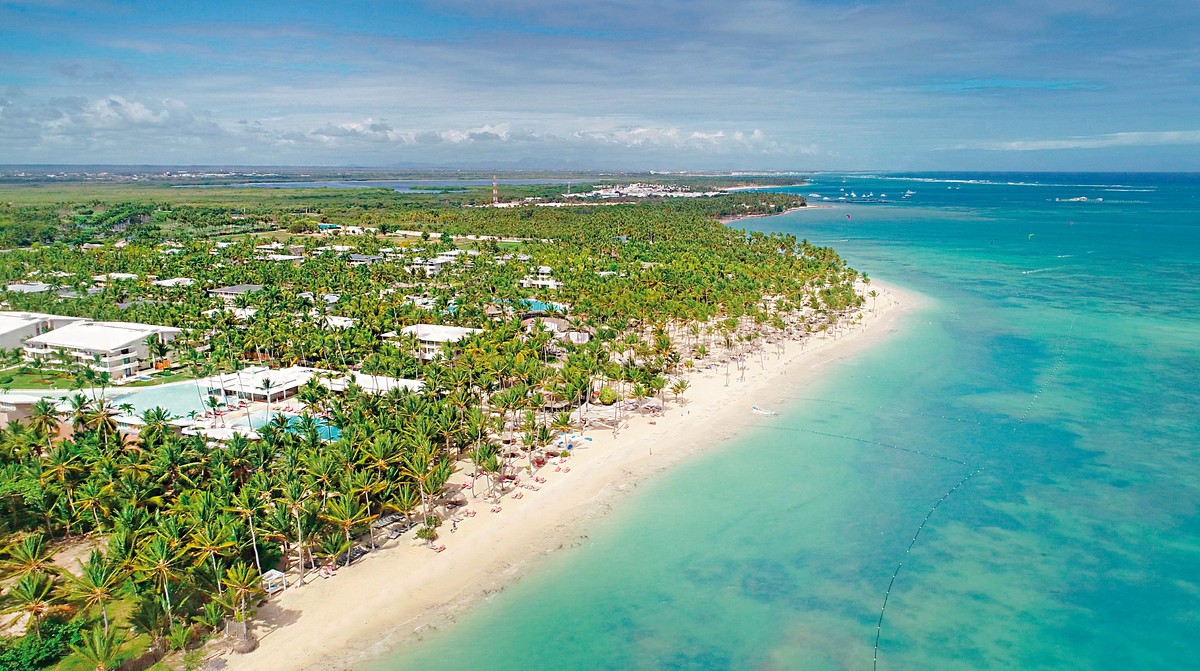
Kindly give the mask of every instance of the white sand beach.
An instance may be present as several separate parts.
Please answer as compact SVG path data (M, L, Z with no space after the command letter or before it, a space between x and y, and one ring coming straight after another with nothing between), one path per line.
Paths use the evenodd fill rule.
M771 419L752 413L751 406L778 408L794 395L793 390L812 383L831 363L850 357L893 333L902 315L918 303L918 296L871 282L879 297L867 300L863 323L835 337L812 337L803 345L789 341L781 357L768 352L763 368L754 356L740 382L736 370L727 385L723 367L691 374L691 386L680 405L669 399L664 417L634 417L616 438L610 430L596 429L584 434L593 439L575 451L562 471L552 463L537 474L547 480L536 491L518 488L505 495L496 514L482 497L468 502L476 516L463 518L453 534L447 522L436 544L446 546L439 554L407 533L326 580L313 573L307 585L281 593L260 609L254 629L261 642L253 653L226 655L229 670L238 671L332 670L356 668L433 628L447 626L463 610L528 573L548 553L580 544L591 523L610 509L613 502L643 480L686 457L718 446L752 423ZM455 480L465 480L467 467Z

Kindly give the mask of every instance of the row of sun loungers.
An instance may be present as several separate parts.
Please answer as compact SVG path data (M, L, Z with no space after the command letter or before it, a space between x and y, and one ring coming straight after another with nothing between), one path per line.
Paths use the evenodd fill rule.
M362 546L356 545L347 552L337 556L332 564L336 567L346 566L364 556L370 551Z

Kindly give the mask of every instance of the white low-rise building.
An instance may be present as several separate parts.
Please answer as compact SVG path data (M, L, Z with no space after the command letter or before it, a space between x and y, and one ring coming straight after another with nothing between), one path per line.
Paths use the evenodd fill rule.
M98 372L106 372L115 380L132 376L151 366L151 357L148 343L152 337L158 337L169 343L182 331L178 328L134 323L78 321L28 339L25 343L24 354L27 360L41 359L53 363L61 351L79 363L85 365Z
M245 308L240 308L230 305L220 308L214 308L201 312L201 316L212 317L222 312L230 314L235 320L242 321L248 321L259 311L255 308L251 307Z
M365 393L378 394L386 393L394 389L401 389L413 392L420 392L425 386L422 381L409 379L402 379L384 376L364 374L360 372L352 371L347 376L327 379L322 377L319 382L332 391L342 393L346 391L352 382Z
M232 305L240 295L252 294L263 290L263 285L251 284L240 284L208 290L210 295L221 298L228 305Z
M349 329L354 327L357 323L357 319L342 316L332 315L326 315L322 318L319 313L315 312L309 314L317 319L319 324L326 330L343 329Z
M43 399L39 396L12 394L0 394L0 421L6 424L11 421L24 420L31 415L33 406Z
M458 342L476 333L481 333L481 329L469 328L445 325L420 324L403 327L402 333L412 336L416 340L417 346L414 354L422 360L429 361L441 356L444 343Z
M92 278L96 283L103 284L108 282L125 281L133 281L139 279L138 274L129 273L113 272L104 274L97 275Z
M83 318L24 312L0 312L0 349L14 349L21 348L27 339L78 321L84 321Z
M562 289L563 283L552 278L548 277L539 277L530 275L525 277L519 282L519 286L526 288L531 288L553 290Z
M195 282L194 278L180 277L175 278L165 279L152 281L151 284L157 286L170 288L192 286Z
M526 288L535 288L556 290L562 288L563 283L557 280L552 277L553 269L548 266L540 265L535 268L535 274L526 275L519 283L519 286Z
M418 257L414 259L412 265L408 268L413 272L422 272L428 277L434 277L440 274L444 268L454 263L455 257L440 256L428 259Z
M295 266L301 266L305 259L306 258L300 255L272 253L264 256L256 257L260 260L264 260L289 263Z
M251 366L240 371L218 375L207 379L208 393L215 396L235 397L252 401L275 402L288 398L296 394L300 388L314 377L318 371L310 367L294 366L278 369L271 369L265 366Z
M15 283L11 283L6 286L6 291L17 293L41 293L49 291L55 287L52 285L40 282L19 282Z

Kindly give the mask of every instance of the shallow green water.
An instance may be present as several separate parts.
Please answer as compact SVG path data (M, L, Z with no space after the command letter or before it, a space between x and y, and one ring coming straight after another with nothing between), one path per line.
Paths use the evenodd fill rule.
M1194 669L1193 641L1200 633L1200 516L1199 421L1200 333L1200 179L1098 175L969 176L982 183L827 176L800 192L917 193L898 204L852 206L745 222L753 229L784 231L834 246L856 267L930 297L889 341L837 367L775 419L746 414L744 438L672 471L623 501L579 549L550 557L535 574L475 609L454 627L393 653L377 669L871 669L885 593L888 599L878 638L878 669ZM1083 195L1104 202L1055 202Z

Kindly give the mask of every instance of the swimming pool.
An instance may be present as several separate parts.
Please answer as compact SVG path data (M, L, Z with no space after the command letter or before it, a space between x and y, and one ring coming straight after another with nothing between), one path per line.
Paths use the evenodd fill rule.
M289 433L299 433L300 416L288 413L258 411L253 413L238 412L228 415L232 426L248 427L259 430L276 416L282 415L288 418ZM337 427L330 424L324 418L316 418L318 435L321 439L330 441L339 439L342 431Z
M203 381L183 383L151 387L116 394L110 398L116 406L131 404L135 410L132 414L138 415L155 407L161 407L173 416L186 417L193 411L200 415L207 411L207 395Z
M553 302L546 302L534 299L524 299L523 302L527 307L528 310L535 312L567 312L567 308L565 305Z

